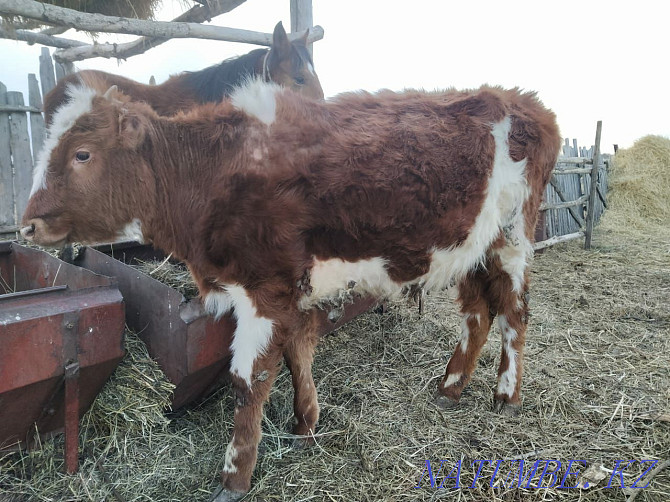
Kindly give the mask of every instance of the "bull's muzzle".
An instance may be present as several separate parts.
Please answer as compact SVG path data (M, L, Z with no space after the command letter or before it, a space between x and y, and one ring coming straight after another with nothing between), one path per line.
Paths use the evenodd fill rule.
M23 238L38 245L49 247L59 247L65 243L68 235L67 231L57 230L47 223L44 219L38 218L24 220L23 225L20 231Z

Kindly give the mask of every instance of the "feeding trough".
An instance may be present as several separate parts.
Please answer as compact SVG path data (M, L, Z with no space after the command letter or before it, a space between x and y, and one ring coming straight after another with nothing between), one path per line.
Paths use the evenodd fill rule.
M88 248L75 260L76 264L101 274L116 277L126 304L126 323L147 345L149 353L159 364L170 381L176 386L171 408L176 409L207 394L221 385L227 378L230 359L230 344L235 327L235 320L229 315L216 321L206 313L199 298L187 298L176 289L157 280L130 265L148 261L163 261L165 257L163 253L149 246L126 242ZM338 328L349 320L367 310L376 302L372 299L362 299L345 307L342 317L336 322L328 321L326 312L321 312L320 334L325 334Z
M115 280L63 262L42 251L31 249L9 242L0 242L0 449L30 445L35 428L42 434L60 431L65 427L67 469L72 472L77 468L77 420L88 408L123 356L124 303Z

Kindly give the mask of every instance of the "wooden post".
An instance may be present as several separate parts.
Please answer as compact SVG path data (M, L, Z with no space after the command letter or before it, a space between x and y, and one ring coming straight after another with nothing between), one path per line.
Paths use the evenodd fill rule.
M10 129L9 112L0 112L0 228L13 226L15 222L13 182L10 147ZM7 100L6 86L0 82L0 105L7 104Z
M30 112L31 140L33 156L34 160L39 153L45 140L45 129L44 120L41 113ZM43 105L37 80L35 74L28 74L29 92L29 105L41 110Z
M302 32L313 27L313 21L312 0L290 0L291 32ZM313 58L313 44L309 43L306 47Z
M14 170L14 191L16 204L15 206L17 221L20 220L27 205L32 184L32 167L33 165L27 124L28 122L25 111L12 114L10 125L10 148ZM24 99L22 93L18 92L7 92L7 105L24 106Z
M593 165L591 175L591 184L588 205L588 209L586 225L585 242L584 249L591 249L591 244L595 215L597 196L597 187L598 173L600 161L600 146L602 125L602 121L598 121L597 126L595 142L593 153Z
M41 50L41 55L39 56L40 70L40 79L42 90L42 95L44 96L56 86L56 82L52 60L49 49L44 46Z

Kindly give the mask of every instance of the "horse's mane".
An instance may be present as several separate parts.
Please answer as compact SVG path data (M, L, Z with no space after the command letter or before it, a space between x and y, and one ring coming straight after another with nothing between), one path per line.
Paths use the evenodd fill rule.
M198 99L201 103L220 101L225 97L229 96L233 89L243 83L246 78L254 75L258 59L267 53L268 49L256 49L244 55L227 59L222 62L199 71L183 73L174 77L183 81L185 85L194 89Z

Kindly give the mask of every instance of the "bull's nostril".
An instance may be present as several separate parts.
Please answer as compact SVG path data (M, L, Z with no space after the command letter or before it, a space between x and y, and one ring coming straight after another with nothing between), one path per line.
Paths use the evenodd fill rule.
M34 236L35 230L35 226L36 225L32 224L31 225L23 227L20 232L23 237L25 238L29 238L33 236Z

